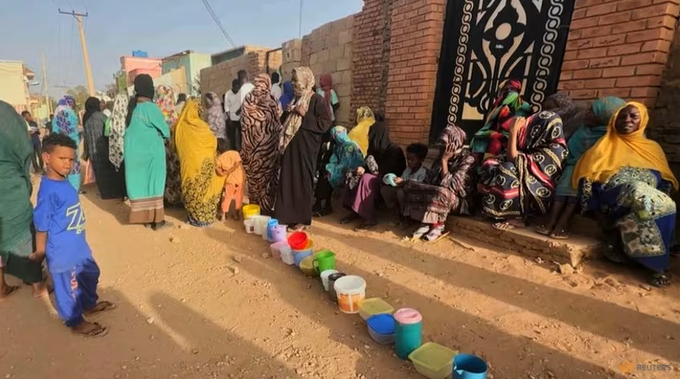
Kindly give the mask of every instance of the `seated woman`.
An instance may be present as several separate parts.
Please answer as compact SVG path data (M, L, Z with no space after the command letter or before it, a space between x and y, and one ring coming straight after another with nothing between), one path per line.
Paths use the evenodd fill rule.
M364 157L357 143L351 140L348 135L347 129L341 126L336 126L331 129L330 133L332 145L330 158L325 168L326 175L319 178L315 195L317 203L315 206L314 216L319 217L331 214L333 212L331 202L331 197L334 190L341 189L345 183L347 173L357 169L359 167L364 165ZM322 200L326 203L321 204Z
M422 223L409 239L421 239L427 241L434 241L441 237L445 227L445 222L450 212L465 214L470 214L469 202L474 191L474 158L470 150L464 147L466 135L464 131L456 126L448 126L442 133L439 139L440 156L435 161L424 183L409 180L404 187L405 197L404 215Z
M568 143L569 154L565 162L563 171L556 188L554 202L548 223L540 226L536 230L539 234L548 235L555 239L567 239L569 235L569 227L570 221L578 206L578 198L577 189L572 186L572 177L576 164L582 155L592 147L606 132L609 121L616 111L625 105L625 101L616 97L607 97L593 101L585 113L582 125L573 134Z
M361 218L364 222L354 230L361 230L370 229L377 224L377 217L376 202L380 193L380 188L383 176L389 173L402 173L407 165L403 150L397 145L390 141L388 131L384 121L376 121L370 128L368 132L368 145L365 165L357 168L348 181L343 191L342 201L345 208L351 211L351 214L341 220L341 224L347 224Z
M217 139L206 122L199 117L199 106L195 100L189 99L185 104L176 126L175 135L175 141L180 164L181 190L183 203L187 211L189 224L200 227L208 226L214 222L217 216L217 211L225 181L225 177L216 175L215 165L217 146Z
M526 118L517 117L510 129L507 153L486 159L482 164L478 189L483 196L482 205L484 213L489 217L499 221L493 225L498 229L508 229L524 226L527 219L533 216L546 214L556 188L556 182L562 171L562 165L568 153L566 142L563 136L561 118L553 112L544 111Z
M473 153L478 164L482 163L484 159L502 154L506 150L506 146L508 142L510 129L513 117L525 117L531 114L532 109L529 103L524 102L520 94L522 87L520 80L510 79L501 84L497 97L487 118L484 126L476 133L470 144L472 153Z
M664 152L658 144L645 136L645 130L649 121L647 108L641 103L630 102L610 119L606 133L577 163L572 180L574 186L578 185L581 198L582 211L595 211L605 230L605 257L615 262L623 262L628 256L652 271L651 285L662 287L670 284L666 273L669 268L669 251L675 227L676 204L668 195L671 186L677 190L678 182L670 169Z

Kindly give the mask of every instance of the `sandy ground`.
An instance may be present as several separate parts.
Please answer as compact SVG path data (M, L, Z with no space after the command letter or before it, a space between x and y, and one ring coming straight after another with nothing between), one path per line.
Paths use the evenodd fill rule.
M304 277L298 270L266 256L268 245L258 237L245 234L240 223L230 222L199 230L182 223L182 211L167 211L176 226L158 232L126 224L128 208L119 201L101 201L92 186L82 198L87 217L87 237L102 270L100 297L117 303L118 309L94 319L110 327L109 335L101 339L86 339L72 334L55 316L49 302L34 300L27 286L0 305L0 378L391 378L395 379L419 377L410 364L398 359L389 348L373 344L360 317L342 314L327 298L318 279ZM325 247L337 252L341 270L364 277L368 283L367 295L381 297L397 307L407 306L419 309L424 314L424 339L485 357L491 365L490 378L679 378L680 357L680 284L665 290L642 288L637 272L605 264L592 263L579 272L561 275L550 262L539 263L524 257L470 245L470 241L443 240L435 244L404 243L386 226L372 232L358 233L338 224L339 214L314 223L311 233L317 247ZM635 369L626 375L619 369L624 362L639 364L671 364L674 371L652 372Z

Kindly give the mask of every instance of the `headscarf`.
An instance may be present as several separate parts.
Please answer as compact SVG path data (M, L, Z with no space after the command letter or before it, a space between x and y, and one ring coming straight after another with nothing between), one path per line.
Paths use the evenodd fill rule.
M384 122L375 122L370 128L368 135L369 143L368 148L367 157L372 156L375 160L381 177L389 173L400 175L406 167L405 157L402 149L390 140L388 128Z
M177 120L178 115L177 115L176 111L174 95L174 90L170 87L163 85L159 85L156 90L156 104L161 111L169 127L173 126Z
M124 136L126 128L126 122L128 110L129 98L126 94L118 94L115 99L111 119L111 133L109 137L109 159L116 169L119 170L123 161L124 143Z
M331 129L331 138L334 142L332 154L326 168L331 186L335 189L341 188L345 182L345 177L348 172L355 169L364 164L364 157L357 143L351 140L348 135L347 129L341 126L336 126Z
M21 242L30 239L30 229L33 212L33 208L30 200L32 187L30 177L31 158L33 154L33 149L27 133L26 124L23 118L15 111L13 107L4 101L0 101L0 231L0 252L10 252ZM4 256L0 259L8 257Z
M488 115L484 125L475 135L470 144L472 152L478 154L485 154L488 146L488 138L492 133L499 132L508 137L512 118L519 116L527 117L531 112L531 105L523 101L520 95L522 87L521 82L515 79L509 79L502 83L496 99L491 110Z
M585 111L564 93L556 93L547 97L544 103L551 100L556 106L556 108L550 109L543 109L546 110L551 111L557 114L561 117L563 124L563 131L566 139L569 139L574 132L582 123Z
M215 171L217 140L211 131L207 123L199 117L199 107L195 99L189 99L186 103L176 125L174 139L180 163L182 200L189 215L189 223L198 226L204 226L213 222L215 218L215 207L219 202L224 185L225 177L218 177Z
M671 183L675 189L678 189L678 182L670 168L664 152L658 143L649 139L644 134L649 121L647 106L637 102L629 102L621 108L610 118L605 136L600 139L591 149L584 154L577 164L572 180L572 185L578 188L579 181L584 178L601 183L605 182L620 169L625 166L649 169L659 171L663 179ZM616 131L615 124L620 111L628 106L635 106L641 115L640 128L631 134L623 135Z
M99 99L95 97L90 97L86 100L85 107L85 112L83 118L83 126L84 126L89 118L94 114L101 111L101 103Z
M222 139L226 139L226 123L221 100L217 94L213 92L206 92L205 102L207 121L211 130L216 137Z
M322 74L320 78L320 87L324 94L324 101L330 116L332 113L331 95L332 87L333 83L331 74Z
M593 114L595 115L595 125L581 125L573 134L568 143L569 154L566 160L566 164L575 166L582 155L594 145L600 138L606 134L608 123L612 116L621 108L625 105L625 101L617 97L610 96L594 100L591 105ZM570 181L573 170L570 170Z
M134 110L137 104L137 99L140 97L144 97L149 99L153 101L154 97L154 85L153 80L151 76L147 74L140 74L135 77L134 84L134 88L135 94L134 98L129 101L127 118L126 119L126 124L128 127L131 122Z
M438 139L438 143L443 146L448 147L453 145L455 150L457 150L463 147L466 139L466 134L464 130L460 128L455 125L449 125L443 130Z
M369 141L369 130L372 125L376 123L376 119L372 110L368 107L363 107L357 108L357 124L349 133L349 137L358 144L364 156L368 155Z
M297 80L294 84L295 101L287 108L289 112L283 125L283 132L280 145L280 151L283 153L288 145L295 135L302 124L302 121L308 110L309 104L313 93L312 89L315 83L314 75L308 67L299 67L292 70Z
M282 94L279 100L281 104L282 109L287 109L288 105L292 102L295 96L294 94L293 85L291 81L287 81L283 83L282 90Z

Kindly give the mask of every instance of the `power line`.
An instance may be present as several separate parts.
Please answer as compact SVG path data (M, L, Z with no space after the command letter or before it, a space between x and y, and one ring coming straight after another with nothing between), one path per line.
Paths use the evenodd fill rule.
M303 0L300 0L299 19L299 38L302 38L302 27L303 9Z
M202 0L202 1L208 12L211 16L228 41L232 46L234 48L238 47L237 46L232 39L224 27L212 8L208 0Z

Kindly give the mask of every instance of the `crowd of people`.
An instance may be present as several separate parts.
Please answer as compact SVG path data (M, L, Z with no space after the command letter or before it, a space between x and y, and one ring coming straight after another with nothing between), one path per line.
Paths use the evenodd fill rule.
M436 241L445 235L445 223L449 215L482 215L492 220L494 228L505 230L534 224L536 232L557 239L568 239L572 216L579 211L597 218L604 231L605 256L615 262L636 261L651 271L651 283L657 286L669 285L670 250L675 229L676 205L668 194L679 186L659 145L646 137L649 115L645 105L613 97L599 98L583 107L561 94L550 95L537 113L522 97L519 80L503 82L481 129L471 137L454 124L444 128L436 142L437 156L427 168L428 147L418 142L403 148L392 141L384 117L365 106L357 109L355 126L350 130L336 123L335 115L341 105L332 87L332 76L322 74L318 87L309 67L293 69L291 80L282 83L279 73L257 75L251 82L246 71L240 71L223 97L210 91L199 97L176 96L168 86L155 87L151 77L144 74L135 77L133 98L121 93L109 104L92 97L85 102L82 120L77 116L75 100L67 96L60 100L43 143L29 114L18 115L8 104L0 102L0 199L3 212L0 221L0 300L17 289L5 283L3 273L13 274L32 286L36 297L46 296L40 263L45 255L53 277L60 315L67 325L86 335L97 336L106 332L101 325L85 322L82 315L114 308L109 302L97 302L96 285L99 272L84 238L84 216L77 196L82 182L80 162L87 162L95 173L98 192L102 199L129 199L129 222L157 230L170 225L165 219L165 206L184 206L189 224L201 227L229 218L240 220L244 196L293 232L309 228L313 218L332 214L334 193L347 213L340 224L356 223L355 230L368 230L378 225L381 205L394 216L394 224L412 228L406 240ZM35 212L31 204L31 168L44 175ZM70 286L75 279L81 287L77 295ZM72 297L83 297L75 307Z

